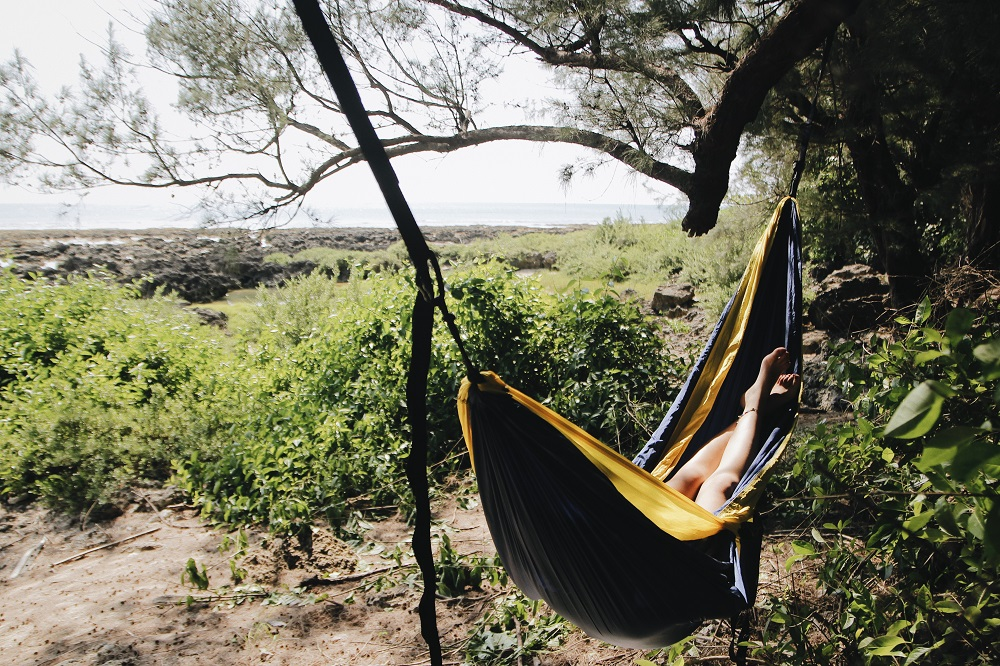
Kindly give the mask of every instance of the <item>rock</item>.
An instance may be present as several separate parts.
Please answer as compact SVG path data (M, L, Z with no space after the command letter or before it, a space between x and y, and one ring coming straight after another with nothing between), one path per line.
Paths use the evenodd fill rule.
M802 351L803 355L811 355L819 353L826 348L828 341L828 336L825 332L816 330L803 332L802 341Z
M802 398L801 405L826 412L842 412L851 410L851 406L835 384L830 381L827 368L829 346L824 345L814 354L804 358L802 375L803 381Z
M154 487L150 488L136 488L134 492L139 503L139 511L151 511L153 507L160 510L172 505L183 504L188 498L187 493L173 484L158 488Z
M228 316L223 312L207 308L196 308L190 308L190 311L198 316L204 324L216 327L222 329L226 329L228 322Z
M865 265L857 264L844 267L829 274L822 283L815 299L809 309L809 316L812 323L816 328L844 335L873 328L886 310L886 300L888 293L888 287L884 276Z
M210 270L206 270L202 272L190 271L167 270L160 273L153 274L151 278L142 284L141 291L146 296L152 295L158 287L163 287L165 291L173 293L187 301L205 303L222 299L230 291L240 288L241 284L229 276Z
M304 229L272 229L265 234L232 229L59 230L11 230L0 235L0 259L11 262L14 273L25 277L33 273L53 276L82 275L101 268L125 284L142 279L141 289L144 295L152 294L159 287L187 301L204 303L220 299L233 289L281 285L296 276L310 273L318 267L314 262L294 260L284 265L264 260L269 254L282 253L292 257L302 250L319 247L357 251L385 250L400 239L395 229L308 228ZM492 238L502 234L519 235L538 231L528 227L483 227L426 227L425 236L430 243L464 244L478 238ZM538 252L524 258L525 262L543 268L553 268L556 260L554 252ZM332 277L346 282L352 266L346 265L328 270ZM574 227L565 227L554 231L570 231Z
M666 285L658 287L652 297L651 308L657 313L672 317L682 316L694 303L695 293L693 285L685 283Z
M517 270L532 269L551 269L556 263L557 257L554 252L529 252L516 256L509 261Z

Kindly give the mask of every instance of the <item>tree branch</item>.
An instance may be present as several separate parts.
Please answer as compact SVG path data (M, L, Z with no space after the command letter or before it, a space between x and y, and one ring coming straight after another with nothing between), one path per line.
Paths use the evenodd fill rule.
M681 227L693 235L704 234L715 226L722 201L728 189L730 168L746 125L757 116L768 93L793 66L812 52L847 18L856 11L862 0L801 0L741 59L727 81L717 103L703 119L696 130L697 136L692 153L696 167L691 179L690 205Z
M518 44L527 48L546 64L591 70L600 69L636 73L664 84L673 90L685 116L693 119L703 114L705 110L698 96L686 81L674 69L657 65L645 60L621 57L617 55L602 53L599 46L591 53L578 51L587 45L600 45L599 34L605 23L603 19L589 28L586 36L563 48L543 45L529 37L527 33L481 11L450 0L424 0L460 15L472 18L508 36Z
M497 141L527 141L553 143L568 143L598 150L623 163L640 173L671 186L689 195L691 174L683 169L654 159L646 153L627 143L596 132L566 127L514 125L480 129L449 136L414 135L382 140L389 158L424 152L451 152L463 148L481 145ZM359 148L336 154L313 169L311 177L295 189L295 193L287 196L301 195L313 188L322 180L349 165L365 159Z

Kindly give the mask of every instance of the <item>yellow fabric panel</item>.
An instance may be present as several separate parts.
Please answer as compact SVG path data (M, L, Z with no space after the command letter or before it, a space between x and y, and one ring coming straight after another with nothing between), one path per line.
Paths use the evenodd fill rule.
M469 415L468 394L472 384L466 377L460 387L458 398L458 411L463 434L469 453L472 467L475 472L475 457L472 444L473 440ZM477 385L478 389L485 392L507 393L506 385L492 372L482 372L482 376L488 380Z
M720 518L660 481L561 416L522 393L508 386L493 373L483 372L487 381L477 386L481 390L504 393L553 426L564 436L604 474L624 497L663 531L681 540L695 540L710 537L725 528L735 529L741 518ZM471 448L472 435L468 415L467 401L471 383L465 379L459 392L459 413L467 443Z
M730 311L718 335L716 344L706 360L702 373L680 417L681 426L673 436L674 440L661 460L651 472L656 479L665 480L671 473L694 436L702 426L713 405L714 397L726 379L741 344L749 319L751 306L755 298L764 265L771 248L780 217L780 213L788 197L785 197L778 205L763 235L756 245L740 283L734 302L739 305Z

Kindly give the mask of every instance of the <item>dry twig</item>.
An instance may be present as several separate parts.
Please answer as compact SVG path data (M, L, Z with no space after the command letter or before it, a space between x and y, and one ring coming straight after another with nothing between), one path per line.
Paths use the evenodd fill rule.
M155 527L140 533L112 542L86 550L77 554L56 562L51 565L53 567L79 559L94 552L105 549L124 543L160 530L162 526Z

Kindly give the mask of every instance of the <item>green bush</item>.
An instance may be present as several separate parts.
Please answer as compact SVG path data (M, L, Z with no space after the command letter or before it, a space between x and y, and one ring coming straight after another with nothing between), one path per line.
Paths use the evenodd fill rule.
M795 541L789 565L801 560L816 568L819 593L789 591L771 596L765 603L771 614L758 651L764 660L777 663L992 664L1000 661L1000 593L995 586L1000 560L1000 512L996 499L1000 478L1000 450L995 423L1000 396L1000 346L996 312L952 311L938 328L930 325L930 304L925 302L912 320L900 318L899 323L909 329L896 339L874 340L868 349L849 342L831 359L831 371L857 409L855 421L837 426L820 426L800 442L790 471L783 479L786 493L795 500L782 518L792 524L811 525L811 537Z
M118 491L139 480L165 481L171 474L170 459L209 447L223 427L228 356L219 340L194 317L166 298L139 299L137 289L113 285L97 278L75 279L62 283L39 278L24 282L7 273L0 277L0 320L18 325L0 327L1 360L5 378L0 394L0 480L4 493L36 497L53 506L74 511L109 505Z
M410 358L409 326L415 290L410 272L381 271L340 285L320 272L291 281L286 288L257 291L257 306L234 320L235 333L221 338L165 297L139 298L139 290L92 278L65 282L21 281L6 273L0 286L0 314L9 325L0 328L2 395L0 433L9 444L0 454L0 480L6 493L31 496L72 511L110 503L118 491L137 480L163 481L172 473L211 517L231 523L260 522L277 531L293 531L321 516L337 525L354 506L410 506L403 468L411 436L404 395ZM455 268L449 275L452 306L474 361L546 403L629 455L641 445L647 433L635 416L653 416L679 382L675 363L663 353L655 328L645 320L634 303L620 301L614 294L579 291L557 296L496 262ZM465 369L447 329L440 325L434 334L428 392L430 434L429 461L440 479L465 463L454 397Z
M314 314L280 326L251 325L241 342L251 383L236 409L244 415L218 459L195 455L180 464L179 480L211 514L227 521L261 521L282 532L320 515L337 524L352 503L409 506L403 467L410 436L405 406L405 385L409 362L409 323L415 291L409 274L382 273L352 280L343 290L324 289L321 275L303 279L274 294L272 304L263 306L261 323L290 304L303 303ZM496 370L508 381L540 399L547 400L599 436L634 450L645 436L628 413L661 402L673 376L655 336L634 305L607 296L575 295L559 298L546 294L535 281L521 279L499 264L485 264L456 270L449 277L454 309L471 355L482 368ZM442 325L434 335L428 394L430 432L429 459L442 479L460 463L461 442L454 397L464 371L456 346Z

